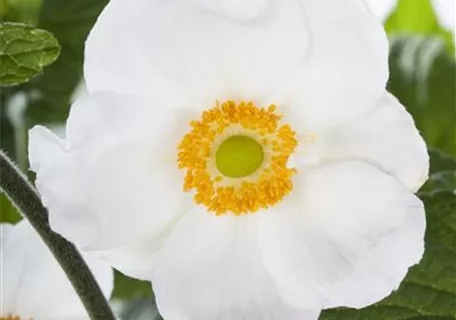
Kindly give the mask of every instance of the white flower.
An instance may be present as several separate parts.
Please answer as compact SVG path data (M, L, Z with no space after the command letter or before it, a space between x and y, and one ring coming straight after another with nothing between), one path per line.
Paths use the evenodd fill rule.
M1 296L0 319L5 320L84 320L89 318L80 300L60 266L48 249L27 221L24 220L15 225L5 224L0 224L1 232ZM92 257L85 255L86 260L105 294L108 298L113 288L113 272L109 265Z
M364 307L389 295L401 282L410 266L418 262L423 254L425 221L423 205L413 194L426 180L428 165L427 149L411 118L397 100L386 91L388 43L382 27L360 0L302 0L208 1L112 0L98 19L86 45L85 75L90 95L74 104L67 122L66 140L61 140L44 127L35 127L30 134L30 162L37 175L37 186L50 212L51 227L86 249L101 250L116 268L131 276L151 280L161 314L168 320L259 319L263 320L316 319L321 309L338 306Z

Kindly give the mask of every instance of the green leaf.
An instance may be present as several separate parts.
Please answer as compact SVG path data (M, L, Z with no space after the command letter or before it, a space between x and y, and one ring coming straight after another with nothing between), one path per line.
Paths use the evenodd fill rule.
M456 320L456 314L456 193L443 190L425 194L421 196L425 204L427 216L426 247L424 256L420 264L412 268L398 290L385 300L373 306L361 310L347 309L339 309L327 310L323 312L320 320L447 320Z
M428 151L430 156L430 173L431 175L449 171L453 171L456 172L456 157L448 154L439 150L431 147Z
M37 21L39 9L41 5L42 0L0 0L0 17L1 21L7 21L20 22L28 24L35 25Z
M134 298L148 298L153 296L150 282L144 281L139 280L128 277L117 271L115 271L115 287L111 297L114 299L118 299L122 300Z
M385 24L386 31L393 32L403 31L425 33L431 32L438 27L438 20L430 0L399 0L395 11L390 15Z
M7 109L6 105L7 105L12 94L8 91L14 87L5 87L0 89L0 144L1 148L9 154L13 156L16 154L15 137L14 133L15 129L13 124L7 113Z
M400 36L391 38L390 67L390 78L388 84L388 90L402 102L415 119L416 124L429 146L435 147L443 150L448 154L456 156L456 61L444 48L443 44L438 38L417 36L404 37Z
M2 193L0 193L0 222L3 223L16 223L21 220L21 216L20 214L7 197Z
M111 300L118 305L117 309L121 319L124 320L163 320L159 315L152 290L151 282L143 281L128 277L117 271L115 271L115 285Z
M427 36L438 36L444 41L446 46L451 54L454 54L454 43L452 31L447 30L440 26L438 18L434 10L431 0L399 0L396 9L387 20L385 24L385 28L388 34L404 33L407 34L419 34Z
M456 192L456 171L444 171L446 172L441 172L431 175L423 190L423 192L433 192L433 190L444 190L452 192Z
M72 95L75 89L82 79L82 71L84 43L89 32L108 0L43 0L38 26L51 32L56 36L62 47L61 57L41 75L28 84L28 92L40 92L39 96L30 103L26 114L28 125L39 123L61 123L67 118Z
M56 60L60 52L60 46L56 38L50 33L44 30L37 29L28 25L16 23L0 23L0 85L14 85L26 82L31 78L41 72L43 68Z
M0 21L19 21L20 19L20 14L17 9L13 6L9 0L0 0Z
M432 194L432 193L444 190L452 192L456 192L456 158L435 149L429 149L430 159L430 173L429 178L424 187L420 190L420 194Z

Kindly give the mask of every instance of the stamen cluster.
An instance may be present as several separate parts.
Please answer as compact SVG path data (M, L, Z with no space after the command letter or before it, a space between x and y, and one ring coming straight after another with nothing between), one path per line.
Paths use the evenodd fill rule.
M186 169L186 174L183 189L187 192L195 190L194 201L198 204L202 204L217 215L232 212L236 215L253 213L261 209L265 209L281 201L291 190L293 186L291 179L296 170L287 167L289 158L297 146L296 134L288 124L280 124L282 116L275 113L276 105L271 105L267 108L257 108L253 102L235 102L230 100L222 103L217 102L215 107L203 112L200 120L190 122L192 130L185 135L178 147L178 165L180 169ZM262 146L266 156L264 162L256 172L245 177L233 179L225 176L213 168L213 161L218 141L225 138L230 128L236 128L237 134L244 133L251 137L255 137Z
M0 320L20 320L22 319L18 316L12 315L8 315L6 316L0 316Z

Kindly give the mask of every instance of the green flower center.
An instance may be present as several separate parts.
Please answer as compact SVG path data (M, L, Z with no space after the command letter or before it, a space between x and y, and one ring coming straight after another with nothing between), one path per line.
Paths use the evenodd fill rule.
M254 139L243 135L236 135L228 138L221 143L216 152L216 165L219 171L225 176L233 178L238 178L247 176L253 173L262 165L264 158L263 148L262 148L261 144Z

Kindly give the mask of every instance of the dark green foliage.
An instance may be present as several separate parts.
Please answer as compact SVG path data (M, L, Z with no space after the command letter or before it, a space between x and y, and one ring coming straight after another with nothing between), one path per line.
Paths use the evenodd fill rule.
M153 295L151 286L149 282L135 279L126 276L121 273L116 271L115 274L115 287L111 297L114 299L122 299L139 298L152 297Z
M40 123L61 122L65 120L68 114L71 97L75 89L82 79L83 49L86 38L96 19L108 1L104 0L44 0L39 17L39 27L47 30L53 33L61 44L62 50L60 58L40 77L28 84L28 91L36 91L42 93L31 102L27 114L27 119L30 124Z
M386 31L391 35L401 34L406 36L416 34L428 37L430 36L439 38L443 41L449 53L454 55L454 36L450 30L443 28L439 22L438 17L433 8L432 0L399 0L396 8L386 21L385 26Z
M407 37L397 37L391 39L390 67L390 78L387 89L393 94L406 106L408 111L412 114L418 127L429 146L439 148L456 157L456 60L447 53L442 42L437 38L431 38L419 36L411 36Z

